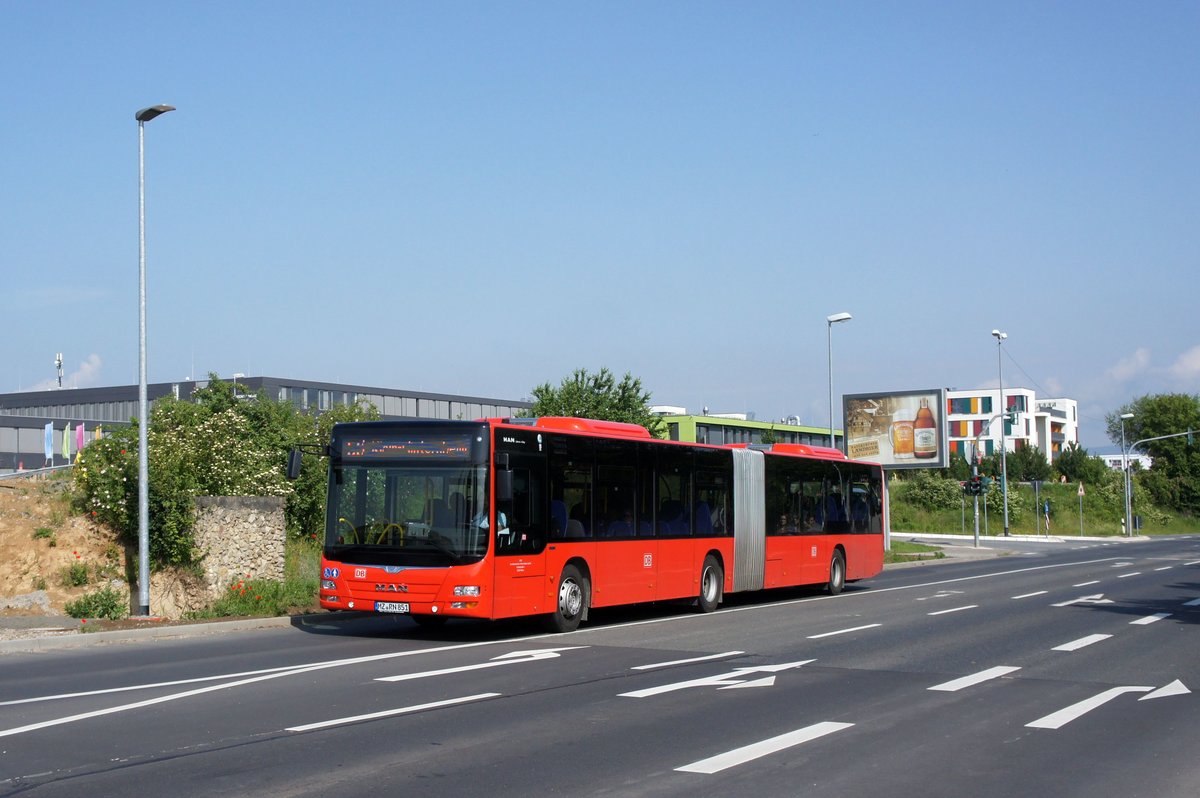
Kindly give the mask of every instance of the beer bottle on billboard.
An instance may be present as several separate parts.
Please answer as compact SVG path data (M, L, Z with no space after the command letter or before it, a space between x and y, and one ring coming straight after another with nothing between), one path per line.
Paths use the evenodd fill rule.
M937 454L937 442L936 423L927 399L922 398L914 423L914 437L913 441L914 457L922 459L928 459L935 458Z

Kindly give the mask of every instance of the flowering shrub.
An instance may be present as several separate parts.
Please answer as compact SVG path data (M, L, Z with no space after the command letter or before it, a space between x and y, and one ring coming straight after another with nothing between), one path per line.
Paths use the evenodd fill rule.
M203 495L244 496L281 496L286 499L288 532L295 537L309 536L323 524L326 460L318 457L306 457L301 478L294 483L287 480L284 472L288 449L298 444L314 444L327 442L333 422L378 417L373 408L341 407L316 417L302 413L289 403L274 401L262 395L251 401L235 398L232 386L211 376L212 382L186 402L166 397L153 403L148 431L149 511L150 557L158 564L185 565L195 561L193 498ZM119 533L129 542L136 542L138 498L137 421L128 427L115 430L82 450L74 474L78 508Z

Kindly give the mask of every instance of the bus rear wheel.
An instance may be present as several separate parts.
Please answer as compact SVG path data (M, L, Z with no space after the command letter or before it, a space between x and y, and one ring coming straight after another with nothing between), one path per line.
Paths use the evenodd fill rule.
M701 612L706 613L714 612L720 601L724 580L723 571L717 559L709 554L705 559L700 576L700 587L697 602L697 606Z
M843 553L839 550L835 550L831 560L827 589L830 595L838 595L845 586L846 568L845 559Z
M555 610L548 617L549 626L554 631L562 633L576 630L579 626L583 616L588 594L588 583L575 566L567 564L564 568L559 580Z

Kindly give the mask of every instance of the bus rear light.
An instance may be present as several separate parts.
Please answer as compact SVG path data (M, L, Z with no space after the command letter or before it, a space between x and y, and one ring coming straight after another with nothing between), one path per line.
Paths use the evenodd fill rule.
M476 597L480 596L481 590L480 586L476 585L462 585L453 587L453 595L457 597Z
M337 586L335 581L331 580L326 580L324 578L321 582L321 590L335 590Z

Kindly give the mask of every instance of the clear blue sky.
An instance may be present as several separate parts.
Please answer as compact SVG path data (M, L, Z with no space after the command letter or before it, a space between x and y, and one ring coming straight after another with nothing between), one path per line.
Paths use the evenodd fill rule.
M180 109L146 125L150 381L237 372L518 399L580 367L638 375L659 403L827 424L826 314L849 310L855 320L833 328L836 393L995 386L999 374L993 328L1005 329L1004 383L1079 400L1085 447L1104 448L1103 414L1146 392L1200 392L1200 212L1200 4L1192 2L703 2L505 3L348 2L5 2L0 14L3 107L0 216L6 334L0 337L0 392L52 385L54 353L64 352L68 386L131 384L137 381L137 109L164 102Z

